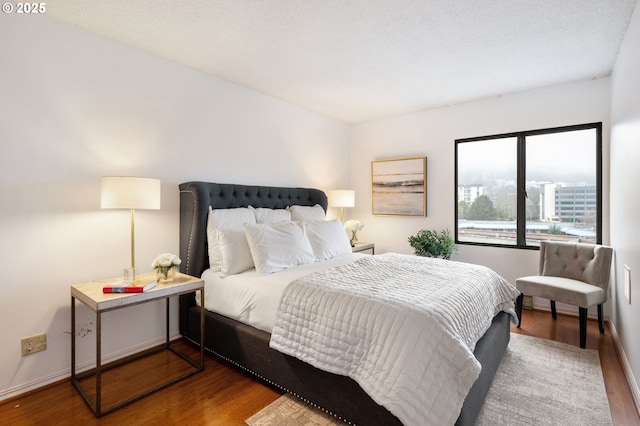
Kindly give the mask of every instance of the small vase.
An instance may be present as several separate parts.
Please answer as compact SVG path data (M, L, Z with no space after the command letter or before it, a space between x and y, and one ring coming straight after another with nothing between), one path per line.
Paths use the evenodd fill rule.
M353 230L355 231L352 231L352 236L350 240L351 246L354 247L358 241L357 235L357 231Z
M156 280L158 283L163 282L170 282L174 280L176 274L177 268L175 265L170 267L160 267L156 268Z

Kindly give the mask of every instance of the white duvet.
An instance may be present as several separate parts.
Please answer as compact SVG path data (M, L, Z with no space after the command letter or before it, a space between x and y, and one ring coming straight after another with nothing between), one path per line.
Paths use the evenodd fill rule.
M468 391L479 375L481 368L473 353L476 343L489 327L494 316L500 311L509 312L514 319L513 300L519 293L514 287L488 268L457 262L388 253L383 255L365 257L352 263L317 272L297 279L285 288L272 335L270 346L326 371L351 377L379 404L387 408L406 425L451 425L456 420Z

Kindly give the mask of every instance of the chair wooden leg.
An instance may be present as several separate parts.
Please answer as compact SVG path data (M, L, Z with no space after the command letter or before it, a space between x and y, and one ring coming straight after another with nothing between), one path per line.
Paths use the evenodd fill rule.
M603 334L605 330L604 331L603 312L603 304L598 304L597 306L598 314L598 318L599 330L601 334Z
M552 316L553 320L556 320L557 318L556 306L556 302L553 300L551 300L550 303Z
M520 328L521 324L522 316L523 303L523 299L524 295L522 293L517 297L516 302L516 312L518 319L518 323L517 327Z
M584 349L585 347L586 349L586 339L587 317L587 308L579 307L580 337L580 347Z

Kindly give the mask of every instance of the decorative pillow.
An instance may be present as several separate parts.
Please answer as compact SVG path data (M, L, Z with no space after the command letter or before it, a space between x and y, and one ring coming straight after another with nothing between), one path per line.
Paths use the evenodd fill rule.
M221 273L226 276L243 272L254 267L253 259L251 253L244 230L241 228L236 229L228 228L218 228L218 244L221 254Z
M315 259L311 245L305 230L304 224L290 221L267 224L244 224L244 230L257 272L262 275L268 274L303 264L313 263Z
M291 221L303 222L324 221L326 214L323 208L318 203L314 206L305 206L295 205L288 207L288 208L291 213Z
M253 212L255 216L257 223L273 223L283 221L291 221L291 214L288 210L284 209L255 208L248 206Z
M209 214L207 228L207 234L209 261L210 267L213 271L220 271L222 262L221 253L218 244L218 230L222 228L241 229L245 223L256 224L255 216L251 210L247 208L219 209L213 209L209 206Z
M349 239L339 219L335 219L328 221L320 221L305 223L305 228L317 261L327 260L339 256L351 253L352 250Z

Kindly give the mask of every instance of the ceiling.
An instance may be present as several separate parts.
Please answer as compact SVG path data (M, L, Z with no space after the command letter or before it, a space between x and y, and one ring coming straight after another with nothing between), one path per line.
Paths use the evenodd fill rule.
M184 65L348 123L355 123L566 82L609 76L637 0L259 0L47 0L47 15Z

